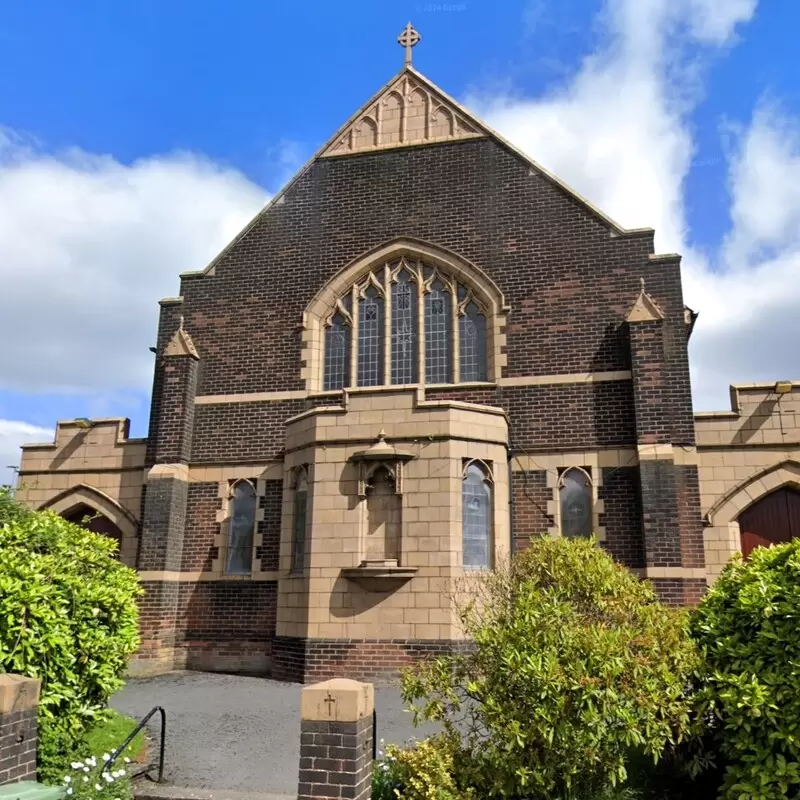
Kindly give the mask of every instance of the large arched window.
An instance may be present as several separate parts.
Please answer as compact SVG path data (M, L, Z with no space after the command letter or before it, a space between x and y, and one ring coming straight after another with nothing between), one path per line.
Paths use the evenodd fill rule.
M492 564L492 488L490 469L480 462L473 461L467 464L464 470L462 484L462 563L465 568L474 569L488 569Z
M559 495L560 527L561 535L568 538L589 537L593 534L593 493L591 480L587 472L580 468L575 467L564 470L559 479Z
M337 299L325 325L322 388L330 391L354 385L362 387L417 384L421 379L427 384L487 381L487 311L468 286L438 267L402 257L374 269Z
M249 575L252 570L253 547L257 501L256 491L251 483L245 480L239 480L232 486L230 498L226 563L226 573L232 575Z

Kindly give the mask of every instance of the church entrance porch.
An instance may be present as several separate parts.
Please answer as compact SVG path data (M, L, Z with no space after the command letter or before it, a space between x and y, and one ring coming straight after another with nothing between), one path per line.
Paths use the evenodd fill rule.
M741 513L738 519L741 537L742 554L746 559L756 547L763 546L768 547L772 545L784 543L800 536L800 490L793 487L784 487L767 495L754 503Z

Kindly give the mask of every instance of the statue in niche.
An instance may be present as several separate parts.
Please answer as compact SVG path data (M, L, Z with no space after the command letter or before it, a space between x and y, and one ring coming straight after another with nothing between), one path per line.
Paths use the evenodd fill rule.
M366 488L366 513L367 517L365 551L365 562L399 562L401 522L401 497L396 493L395 477L391 470L383 465L378 465L368 477Z

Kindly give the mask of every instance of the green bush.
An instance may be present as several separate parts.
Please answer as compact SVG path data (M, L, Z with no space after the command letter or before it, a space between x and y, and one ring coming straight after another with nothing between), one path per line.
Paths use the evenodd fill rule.
M138 648L138 615L136 599L140 591L137 574L115 558L116 542L71 523L53 513L30 511L14 501L7 493L0 490L0 671L41 678L42 686L39 714L40 740L39 757L41 780L60 781L64 769L89 726L104 709L111 694L124 686L123 675L129 658Z
M691 674L698 668L697 649L689 636L686 614L660 604L649 585L618 565L594 541L541 538L509 563L459 591L459 596L472 598L458 604L464 634L475 643L474 652L425 662L405 673L402 688L405 701L414 704L415 721L440 721L447 736L460 739L459 773L481 798L534 797L540 800L597 797L625 783L627 754L633 748L656 760L692 730Z
M789 543L769 548L757 548L747 563L737 558L728 565L701 603L692 623L692 632L704 650L705 711L713 715L712 738L726 768L721 797L748 800L767 800L800 796L800 538Z
M411 744L403 748L393 745L388 746L385 753L373 766L372 800L476 800L474 789L461 787L456 759L459 751L458 742L447 736L437 735Z

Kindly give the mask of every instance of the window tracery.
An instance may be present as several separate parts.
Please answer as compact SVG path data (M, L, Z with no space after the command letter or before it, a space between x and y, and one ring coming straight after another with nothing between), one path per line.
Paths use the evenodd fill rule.
M428 384L447 384L488 380L487 310L470 288L439 269L403 256L375 268L335 301L335 306L325 322L322 387L327 392L355 385L361 387L414 384L422 380Z

